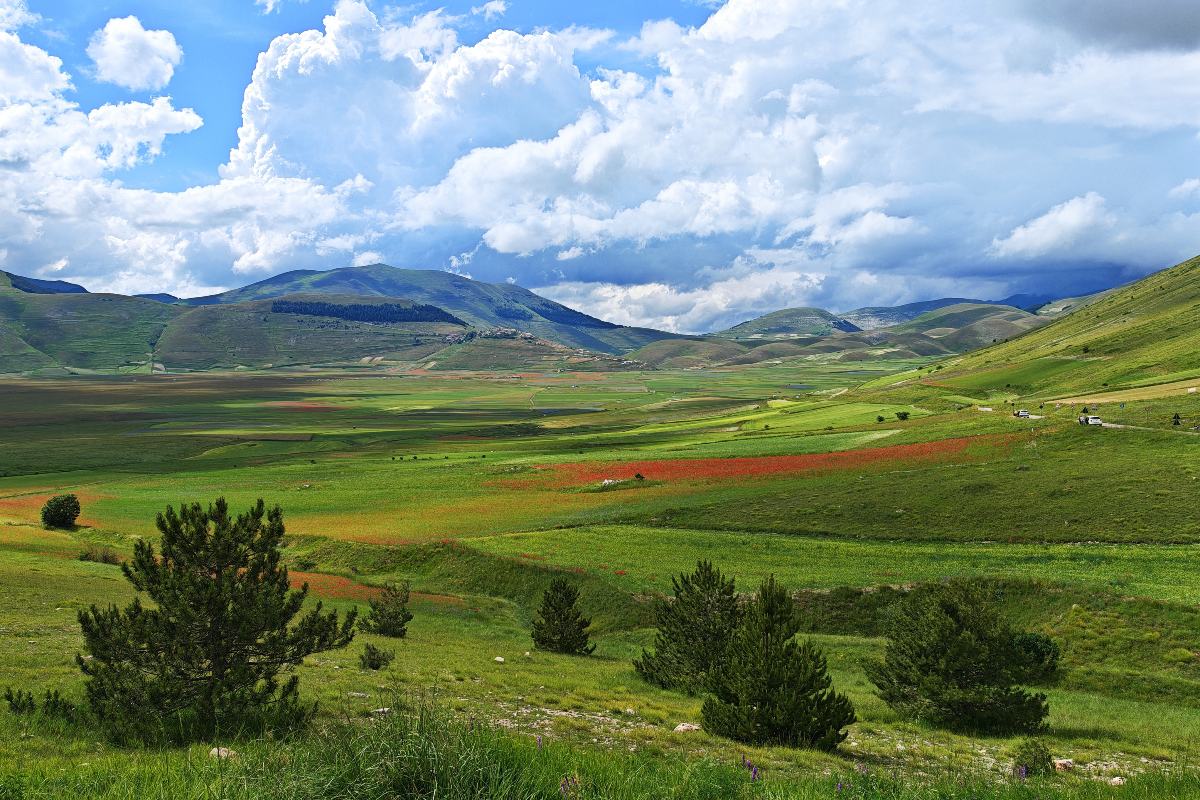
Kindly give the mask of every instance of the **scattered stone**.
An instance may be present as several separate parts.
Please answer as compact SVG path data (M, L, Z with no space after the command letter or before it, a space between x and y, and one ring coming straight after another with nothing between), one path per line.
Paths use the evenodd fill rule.
M380 717L389 715L391 711L390 707L382 707L373 710L369 712L371 716Z
M524 656L524 657L529 658L531 658L531 652L529 651L525 651Z
M1108 780L1110 785L1115 786L1121 786L1125 784L1125 778L1118 776L1114 776Z
M674 732L692 732L701 730L701 726L691 723L684 722L679 724L674 728Z
M1053 759L1053 765L1056 772L1068 772L1074 769L1074 764L1073 759Z
M371 697L368 693L354 691L349 693L348 691L347 696L351 698L356 698L363 699Z
M626 708L624 711L625 714L629 716L633 716L637 714L636 713L635 709L631 708Z
M236 758L238 754L234 751L224 747L213 747L209 752L209 757L220 760Z
M494 660L496 663L501 664L505 663L505 659L501 656L497 656Z

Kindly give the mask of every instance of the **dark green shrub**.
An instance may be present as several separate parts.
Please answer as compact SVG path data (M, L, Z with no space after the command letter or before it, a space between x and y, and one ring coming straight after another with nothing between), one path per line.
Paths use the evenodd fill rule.
M66 529L73 528L81 512L80 504L77 497L73 494L56 495L45 502L41 510L41 518L44 526L50 528L62 528Z
M398 584L386 584L378 597L369 599L370 609L366 617L360 620L359 627L365 631L395 638L402 638L406 636L408 622L414 617L407 609L410 594L408 583Z
M19 689L14 690L10 687L5 689L4 698L11 713L19 715L26 715L33 714L36 710L37 704L31 691Z
M72 722L77 719L79 710L75 704L70 702L60 694L59 690L45 690L40 708L43 716ZM3 696L11 713L19 715L34 715L39 709L39 705L31 691L18 689L7 688Z
M1014 749L1012 770L1014 775L1021 778L1051 774L1055 771L1050 751L1042 740L1035 738L1027 738L1020 741Z
M727 662L712 676L712 694L702 706L703 727L711 733L751 744L773 744L833 750L847 737L844 727L855 723L855 714L849 699L833 691L824 655L808 641L797 642L794 637L799 627L795 606L788 592L776 583L773 575L764 581L754 602L750 605L730 644Z
M80 711L76 705L62 696L56 688L55 690L46 690L42 702L42 713L46 716L60 719L70 722L76 721Z
M280 730L295 727L309 718L314 710L299 703L297 677L280 682L280 677L313 653L346 646L353 637L354 611L340 624L336 612L323 613L320 602L292 626L307 597L307 585L293 592L279 552L285 529L278 506L267 512L261 500L246 513L232 519L223 498L204 510L198 503L181 507L178 514L170 507L155 520L161 536L161 554L144 539L136 544L133 559L121 566L126 579L154 605L144 607L140 595L126 609L93 607L79 614L86 650L93 658L76 657L85 677L88 703L106 733L117 741L200 740L223 734Z
M896 418L901 421L905 421L909 419L911 413L907 411L900 411L895 413Z
M1029 684L1043 684L1053 682L1058 676L1061 651L1057 643L1047 635L1035 632L1019 632L1014 635L1012 644L1015 651L1015 658L1023 670L1020 681Z
M371 670L380 670L388 666L395 659L395 652L376 647L370 643L366 643L364 649L359 658L361 668Z
M78 557L80 561L91 562L113 565L117 565L121 564L123 560L117 552L107 547L88 546Z
M554 652L576 655L591 655L596 645L590 644L588 630L591 620L582 616L577 606L579 590L564 578L555 578L544 594L542 602L533 623L532 638L537 648Z
M664 688L676 688L691 693L703 691L708 684L708 676L724 663L730 639L740 620L740 613L733 579L727 579L709 561L700 561L692 574L684 574L672 579L674 600L659 599L655 605L657 632L653 652L643 651L642 656L633 662L636 671L646 681Z
M878 689L879 696L903 717L918 719L940 727L996 733L1041 731L1048 709L1044 695L1025 692L1016 685L1025 679L1026 668L1014 644L1014 633L1001 619L995 604L982 590L962 582L916 589L891 610L886 628L888 643L884 660L867 664L867 674Z

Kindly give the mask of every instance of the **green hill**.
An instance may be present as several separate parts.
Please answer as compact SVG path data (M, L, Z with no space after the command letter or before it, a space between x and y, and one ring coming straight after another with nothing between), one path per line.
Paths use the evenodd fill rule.
M752 319L711 335L720 338L738 340L771 340L786 339L805 336L826 336L838 331L847 332L859 330L856 326L820 308L800 307L780 310Z
M886 306L864 307L845 312L838 316L863 330L872 330L894 326L910 321L926 313L948 306L966 303L978 303L979 301L963 298L942 298L933 300L910 303L896 306Z
M1034 331L947 362L939 373L939 384L1047 396L1159 383L1200 375L1200 256L1110 292Z
M186 300L188 305L205 306L275 298L292 294L330 294L346 296L405 298L415 302L436 305L476 328L514 328L567 346L608 353L626 353L655 340L675 338L674 334L648 329L621 326L598 319L547 299L517 285L485 283L443 271L403 269L377 264L323 271L301 270L287 272L242 288L211 296Z
M416 304L394 298L370 298L329 295L289 295L282 298L185 309L165 328L155 350L155 361L167 370L190 369L262 368L299 365L344 364L381 359L410 362L420 360L445 347L445 337L465 331L465 326L437 308L423 315ZM382 312L393 308L392 317L403 316L398 310L418 310L413 319L390 322L375 322L346 317L363 317L362 309L378 309Z
M943 344L948 352L965 352L1020 335L1047 322L1045 318L1010 306L975 303L963 303L948 306L927 312L908 322L885 329L891 334L918 333L936 339Z
M695 337L664 340L649 344L630 353L628 357L658 368L672 369L710 366L739 356L748 351L746 347L735 342L712 338Z
M66 281L37 279L0 271L0 289L9 288L28 293L41 294L82 294L88 291L83 287Z
M85 370L114 371L144 367L149 363L153 349L164 329L183 310L150 300L115 295L68 292L58 293L33 293L16 288L11 284L0 287L0 327L5 333L0 338L0 371L23 371L63 365Z

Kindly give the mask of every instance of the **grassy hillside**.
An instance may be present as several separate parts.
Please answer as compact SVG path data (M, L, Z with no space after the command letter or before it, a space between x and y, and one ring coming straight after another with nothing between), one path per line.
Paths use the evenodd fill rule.
M864 307L845 312L839 315L843 319L847 320L863 330L872 330L889 327L907 322L928 312L949 306L965 303L978 303L979 301L963 298L941 298L936 300L923 301L894 306L886 306Z
M1010 306L975 303L962 303L948 306L925 313L906 323L887 329L891 334L919 333L939 340L949 352L965 352L1016 336L1044 324L1046 319Z
M825 336L837 331L855 331L857 327L820 308L800 307L779 310L744 322L711 335L722 338L740 340L744 339L759 340L783 339L804 336Z
M1200 374L1200 258L1195 258L1109 293L1037 330L948 362L938 376L939 382L955 387L1047 396L1168 382Z
M707 366L740 356L748 350L745 346L731 341L711 338L681 338L654 342L630 353L629 357L658 368L686 368Z
M37 279L0 271L0 289L10 288L29 293L42 294L86 293L88 291L83 287L66 281Z
M647 329L619 326L576 311L516 285L485 283L443 271L402 269L377 264L324 271L300 270L284 273L248 286L221 294L185 301L192 305L224 304L273 298L296 293L348 295L371 297L397 297L435 305L479 328L507 327L529 332L539 337L574 347L610 353L624 353L658 339L673 338L673 334Z
M155 352L155 360L169 370L250 367L258 368L302 364L350 363L374 359L415 361L446 347L445 336L463 332L464 326L446 322L405 322L381 324L313 314L280 313L273 310L276 301L264 300L184 310L163 332ZM411 302L387 298L367 298L330 295L287 295L285 301L300 304L317 300L333 306L368 305L413 306Z
M0 336L0 370L16 371L56 365L69 365L78 369L111 371L144 367L149 363L152 351L166 325L181 313L181 309L148 300L117 295L77 293L34 294L10 287L0 287Z

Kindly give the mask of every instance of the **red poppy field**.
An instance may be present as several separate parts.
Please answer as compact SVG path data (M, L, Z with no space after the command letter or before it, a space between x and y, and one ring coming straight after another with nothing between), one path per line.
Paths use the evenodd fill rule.
M793 473L847 470L878 465L923 464L962 457L973 446L1003 446L1012 439L1006 435L955 438L910 444L800 455L695 459L668 459L614 462L591 461L560 464L544 467L556 476L556 485L565 486L602 481L608 479L627 480L640 473L645 479L660 481L716 480L745 477L762 477Z

